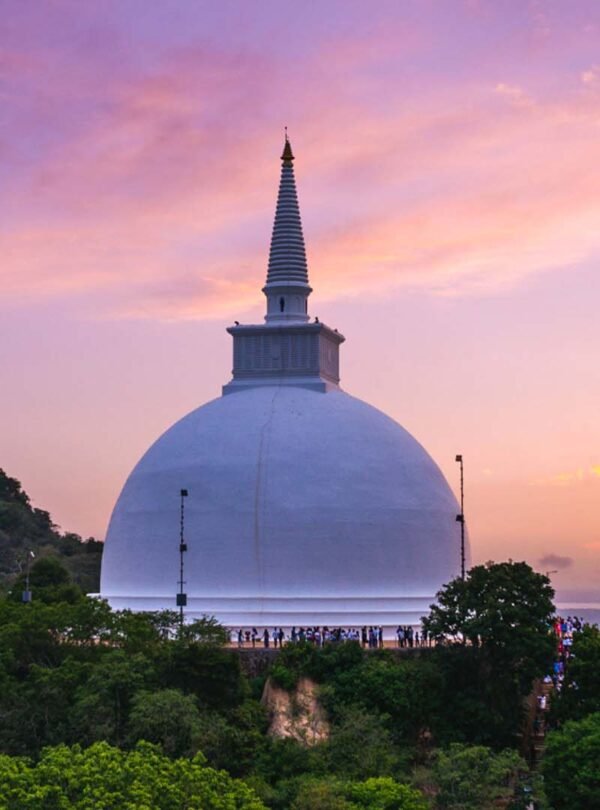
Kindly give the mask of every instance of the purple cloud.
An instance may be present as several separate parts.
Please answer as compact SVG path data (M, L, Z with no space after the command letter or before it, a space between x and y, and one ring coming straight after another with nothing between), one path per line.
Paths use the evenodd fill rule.
M553 568L560 570L566 569L572 566L574 562L573 558L567 556L563 556L552 553L549 553L538 560L539 565L546 570Z

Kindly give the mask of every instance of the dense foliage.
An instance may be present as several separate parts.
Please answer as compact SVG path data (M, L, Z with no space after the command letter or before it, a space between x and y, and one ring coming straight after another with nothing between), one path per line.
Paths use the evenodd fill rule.
M404 784L400 784L390 777L369 778L361 783L348 782L336 778L306 780L299 790L290 810L428 810L429 804L421 792Z
M471 568L464 580L456 578L437 595L437 603L423 622L424 628L438 641L440 667L446 681L454 684L454 689L448 692L446 707L455 720L455 731L458 727L464 739L498 748L514 746L523 718L523 700L530 692L533 681L550 671L555 648L555 641L551 632L554 593L546 576L536 573L525 563L504 562Z
M13 754L37 755L43 746L61 742L90 744L96 741L106 741L116 745L125 745L138 738L134 728L144 728L151 737L153 715L167 704L181 716L184 696L190 696L199 710L220 711L226 718L243 704L249 693L248 685L241 673L238 656L214 642L224 640L223 631L210 622L200 622L190 627L183 638L177 638L177 617L175 613L149 614L115 613L102 601L83 597L73 603L44 604L40 602L24 605L6 600L0 602L0 750ZM155 739L177 753L184 749L191 753L193 712L184 726L170 730L162 724L164 739Z
M205 758L200 754L191 759L170 759L148 744L140 743L133 751L123 751L106 743L97 743L84 750L77 746L61 746L45 749L36 764L22 758L0 757L0 807L15 810L90 810L100 808L119 810L178 810L197 808L204 810L264 810L265 806L248 786L222 772L207 767Z
M543 772L547 795L553 810L600 810L600 713L593 713L580 720L566 722L562 728L549 734L543 761Z
M483 746L467 746L453 743L449 748L436 751L432 758L432 767L430 772L424 776L424 787L430 779L436 794L436 807L440 810L493 810L503 803L515 798L521 775L527 772L527 767L516 751L509 749L496 753Z
M29 497L23 490L19 481L10 477L0 468L0 591L14 590L19 596L24 584L25 570L33 552L39 566L39 557L60 559L70 581L86 592L97 592L99 588L100 563L103 544L91 538L84 541L76 534L59 532L48 512L31 506Z
M300 672L307 672L321 684L321 696L332 723L330 739L309 749L292 740L276 740L267 735L268 716L259 701L264 678L251 682L243 675L238 652L224 647L225 632L208 619L190 625L180 634L176 613L140 614L114 612L102 601L81 597L73 602L34 602L28 605L0 599L0 750L8 756L37 758L50 756L48 746L92 746L101 742L124 751L136 751L141 739L159 746L164 756L187 761L201 752L211 768L225 769L231 777L246 779L266 806L279 810L291 808L424 808L424 798L411 783L416 765L430 775L424 782L425 791L435 795L443 780L434 748L466 735L465 726L452 735L452 720L444 706L451 684L446 683L442 661L446 650L426 650L408 657L390 651L368 652L353 642L318 649L307 644L283 648L272 675L291 684ZM491 781L500 796L508 789L504 771L491 769ZM470 728L469 744L478 736L478 729Z

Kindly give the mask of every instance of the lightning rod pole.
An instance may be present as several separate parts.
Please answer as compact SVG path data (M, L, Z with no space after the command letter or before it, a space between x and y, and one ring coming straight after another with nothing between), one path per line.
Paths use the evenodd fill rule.
M461 533L461 578L465 580L465 527L464 504L464 473L463 458L462 454L457 454L455 460L460 466L460 514L456 516L456 521L460 523Z
M176 603L179 608L179 614L180 634L182 633L184 621L184 608L187 604L187 595L184 591L184 556L187 551L187 545L184 540L184 500L188 495L187 489L180 489L180 535L179 552L180 562L179 591L176 599Z

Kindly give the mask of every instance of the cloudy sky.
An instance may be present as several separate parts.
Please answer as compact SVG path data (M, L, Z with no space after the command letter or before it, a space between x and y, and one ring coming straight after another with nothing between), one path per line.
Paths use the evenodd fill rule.
M259 321L284 127L290 132L313 288L312 313L344 333L342 386L395 417L425 445L456 489L455 453L463 452L466 468L466 508L475 561L524 558L553 574L557 587L600 602L600 365L598 361L600 292L600 10L597 0L335 0L317 1L148 0L0 0L0 463L63 528L103 539L111 508L130 469L150 443L178 417L218 394L231 369L229 323Z

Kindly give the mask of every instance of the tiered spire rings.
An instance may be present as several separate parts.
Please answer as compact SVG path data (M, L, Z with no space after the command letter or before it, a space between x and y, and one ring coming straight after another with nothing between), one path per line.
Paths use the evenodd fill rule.
M294 155L286 132L284 148L281 158L282 162L281 176L275 217L272 235L266 284L263 290L268 299L267 321L296 320L308 320L306 300L311 291L309 284L305 246L299 209L293 165Z

